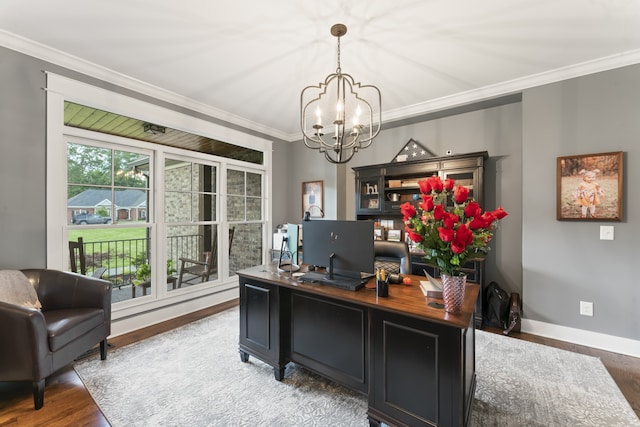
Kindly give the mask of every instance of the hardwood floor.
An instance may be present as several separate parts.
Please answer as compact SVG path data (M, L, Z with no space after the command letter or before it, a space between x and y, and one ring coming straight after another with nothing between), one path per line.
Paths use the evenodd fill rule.
M48 378L46 382L44 407L36 412L33 408L33 397L30 383L14 383L0 382L0 427L11 426L95 426L100 427L109 426L107 421L84 387L71 365ZM640 359L524 333L514 333L512 337L555 347L600 358L637 415L640 417ZM115 347L120 347L184 325L204 317L209 316L237 305L239 301L235 300L121 336L113 338L109 343ZM491 332L501 333L500 329L485 329ZM97 357L97 352L90 357Z

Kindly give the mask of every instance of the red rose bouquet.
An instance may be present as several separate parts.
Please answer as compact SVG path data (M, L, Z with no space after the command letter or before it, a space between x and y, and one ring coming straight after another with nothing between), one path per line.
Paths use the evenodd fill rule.
M422 200L416 207L408 202L401 205L406 234L418 247L424 251L427 262L449 276L457 275L468 259L485 255L489 250L488 245L492 238L498 221L509 214L500 207L493 211L483 211L478 203L469 197L469 189L463 186L455 186L455 181L451 179L443 180L436 175L419 182Z

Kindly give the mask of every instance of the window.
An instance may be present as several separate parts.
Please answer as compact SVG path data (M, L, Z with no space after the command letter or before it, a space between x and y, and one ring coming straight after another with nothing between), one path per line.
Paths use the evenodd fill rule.
M230 242L229 263L230 272L257 265L262 264L264 226L263 215L263 174L235 169L227 169L227 202L226 207L227 219L233 238Z
M112 331L117 334L135 329L135 316L142 316L143 322L163 321L169 306L172 315L184 314L237 296L237 280L229 270L261 264L269 225L265 207L264 181L270 172L272 149L270 141L157 105L47 72L47 268L71 269L69 243L82 237L88 275L101 275L114 283L114 309L112 313ZM182 257L202 263L212 258L218 263L216 272L208 278L197 277L191 284L179 284ZM240 171L243 187L230 195L242 199L242 212L232 211L233 221L227 215L227 171ZM143 124L149 120L167 128L164 135L144 136ZM163 99L163 93L146 88L138 91L151 98ZM207 114L186 98L180 107ZM78 197L81 193L105 196L89 203ZM185 235L199 236L197 241L176 243ZM175 174L189 178L190 184L176 179ZM122 198L141 193L145 196L132 199ZM180 142L178 137L187 135L190 139Z
M164 216L166 227L167 262L176 266L177 284L168 290L173 290L200 284L218 279L219 269L218 236L217 211L216 213L217 199L218 165L195 161L191 161L172 158L165 159L164 176L165 187Z
M68 137L67 142L67 216L69 241L77 242L82 241L83 247L74 257L69 256L70 261L69 270L110 279L114 285L113 303L130 299L136 296L137 285L146 292L151 282L151 251L153 247L151 224L147 222L146 211L152 189L150 181L150 156L149 152L103 147L101 142ZM85 271L81 271L81 264L78 257L83 257Z

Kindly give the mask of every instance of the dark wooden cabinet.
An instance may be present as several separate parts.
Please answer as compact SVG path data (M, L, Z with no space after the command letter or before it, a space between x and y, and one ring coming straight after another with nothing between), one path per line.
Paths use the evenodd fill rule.
M353 168L356 181L356 220L372 220L386 226L383 235L387 235L389 229L404 230L400 205L406 202L417 204L421 200L418 181L436 175L444 179L450 178L455 180L457 185L463 185L469 188L469 195L484 207L483 181L484 165L489 153L485 151L465 154L434 157L426 160L387 163ZM474 260L467 263L461 270L467 274L467 280L478 284L482 287L476 303L475 322L477 328L482 326L483 276L483 261ZM412 274L423 275L423 269L427 269L434 277L440 276L438 271L426 265L420 253L416 252L409 241L412 254Z
M400 205L405 202L417 203L419 199L419 190L418 181L438 174L442 179L451 178L455 180L457 184L466 186L470 191L470 196L483 206L483 183L484 163L489 154L485 151L465 154L435 157L426 160L399 162L358 167L354 168L356 183L356 213L357 219L389 219L396 220L401 217Z
M369 399L370 413L375 415L373 419L394 425L429 426L462 426L467 424L475 387L475 332L472 319L466 329L452 328L444 324L434 323L384 312L373 312L371 324L371 361L372 371Z
M282 310L280 305L287 302L281 300L279 296L280 288L272 284L240 277L240 329L239 348L241 359L246 362L251 354L273 366L275 379L281 380L284 376L284 370L288 361L282 343L286 341L287 331L283 326L288 324L288 319L282 318L283 313L287 313L287 310Z

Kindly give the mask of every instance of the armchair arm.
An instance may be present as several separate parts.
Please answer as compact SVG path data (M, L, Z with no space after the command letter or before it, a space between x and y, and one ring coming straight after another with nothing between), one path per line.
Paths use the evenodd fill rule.
M49 375L52 363L49 349L47 332L44 317L39 310L12 304L0 302L0 343L0 379L9 381L41 379Z
M44 311L61 309L93 307L111 310L111 282L102 279L80 275L76 273L44 269L29 269L22 271L34 285Z
M184 267L185 263L189 263L199 265L205 266L207 265L207 261L199 261L188 258L184 258L182 257L178 259L181 261L181 267Z

